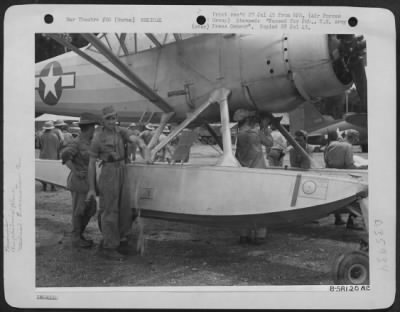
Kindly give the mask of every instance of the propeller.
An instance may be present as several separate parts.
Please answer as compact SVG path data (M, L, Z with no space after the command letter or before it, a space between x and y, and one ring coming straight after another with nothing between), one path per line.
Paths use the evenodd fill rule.
M356 36L352 34L343 34L336 36L339 41L339 45L338 49L341 60L347 71L350 72L353 81L357 90L362 106L366 108L367 106L367 79L365 70L366 62L366 42L363 36Z

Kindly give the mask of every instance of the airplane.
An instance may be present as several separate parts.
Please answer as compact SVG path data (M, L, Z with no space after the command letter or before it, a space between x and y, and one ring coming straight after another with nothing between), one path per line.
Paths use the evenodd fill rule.
M359 144L363 153L368 152L368 131L367 127L368 123L367 117L367 113L358 113L350 112L344 114L342 119L334 119L330 117L322 115L316 108L315 106L308 102L306 102L294 110L289 113L290 119L290 125L292 134L295 130L302 129L308 131L308 136L307 140L308 144L323 146L327 144L327 134L331 131L336 131L341 138L347 129L352 129L356 130L360 133Z
M230 122L236 109L245 109L256 112L260 117L269 119L293 146L306 157L310 157L273 114L288 112L307 102L344 92L355 84L362 102L366 106L365 41L362 36L333 34L229 34L125 33L81 34L90 44L80 50L57 33L45 34L72 51L35 64L35 102L36 114L48 113L78 116L84 111L99 112L111 103L119 114L119 121L140 121L160 124L148 146L153 156L186 128L206 123L221 122L223 153L215 166L173 165L158 163L150 165L139 163L130 164L126 167L131 206L139 216L200 224L209 224L227 227L252 227L281 225L314 220L355 202L360 203L364 218L368 217L368 187L366 170L313 169L304 171L281 168L256 169L242 168L232 152ZM68 170L57 161L37 159L36 164L36 179L64 186ZM168 122L177 124L165 139L158 143L159 136ZM340 280L349 283L364 283L357 274L349 281L342 268ZM311 159L314 169L319 166ZM361 266L367 273L369 266ZM347 266L348 260L339 262Z

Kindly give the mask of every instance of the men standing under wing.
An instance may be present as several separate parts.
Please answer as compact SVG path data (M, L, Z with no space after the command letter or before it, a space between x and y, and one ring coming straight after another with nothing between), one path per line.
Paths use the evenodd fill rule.
M234 119L238 124L239 132L237 136L236 151L236 157L242 166L252 168L259 168L263 169L267 168L263 152L262 145L266 146L267 148L272 146L273 142L272 138L268 131L267 126L264 122L263 129L260 129L260 125L257 117L253 113L240 109L235 112ZM257 244L265 240L267 228L263 227L255 229L254 238L251 229L243 229L240 236L240 243L252 242Z
M95 201L86 201L87 192L89 191L88 175L89 157L89 151L90 145L95 129L95 125L99 124L98 119L95 115L88 113L83 113L78 124L81 130L81 134L71 142L62 150L61 155L62 162L71 170L67 180L67 188L71 191L72 199L72 245L76 248L87 248L93 246L93 241L84 237L83 234L91 218L96 212L96 208Z
M97 159L101 160L102 167L99 179L100 205L100 210L99 210L101 229L103 236L102 255L109 259L120 260L128 247L127 237L130 233L132 224L132 213L131 208L126 201L126 197L124 193L125 171L126 158L125 148L128 143L136 143L140 150L142 155L146 162L151 163L150 151L146 146L142 139L132 134L128 129L117 126L117 114L113 107L109 106L102 109L103 117L103 125L99 127L96 131L90 147L89 176L89 190L87 200L95 196L95 180L96 176L95 171Z
M40 151L39 158L42 159L59 160L59 150L61 145L61 141L54 131L54 123L51 121L46 121L43 126L43 131L41 135L40 133L39 140L39 147ZM43 191L46 191L47 183L42 182L43 187ZM56 191L55 185L51 184L51 191Z
M348 169L366 169L368 166L355 166L354 160L352 146L358 143L359 139L359 132L356 130L350 129L346 131L345 138L342 140L332 140L326 148L324 152L324 157L325 163L327 168ZM361 229L355 225L353 220L355 216L353 213L350 213L348 219L347 224L347 228L352 229ZM340 225L344 223L339 213L335 213L335 225ZM329 135L332 137L332 134Z

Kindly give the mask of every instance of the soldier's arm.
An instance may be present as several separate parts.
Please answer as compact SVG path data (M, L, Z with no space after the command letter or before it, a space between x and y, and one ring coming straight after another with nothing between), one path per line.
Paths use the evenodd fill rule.
M357 169L357 168L354 164L353 154L352 147L351 147L346 150L344 162L345 162L345 168L350 169Z
M92 197L96 198L95 184L96 186L96 158L91 156L89 162L88 170L89 190L86 199L88 200Z
M100 144L97 136L95 136L92 140L89 151L90 156L89 160L88 171L88 177L89 189L86 200L90 200L91 197L95 198L96 196L96 161L99 155L100 149Z
M273 143L273 139L271 135L268 131L267 129L264 129L260 130L260 136L261 142L264 146L268 147L272 147Z
M292 147L294 146L291 146L287 149L289 149L289 156L290 166L293 167L298 167L296 160L296 152L294 148Z

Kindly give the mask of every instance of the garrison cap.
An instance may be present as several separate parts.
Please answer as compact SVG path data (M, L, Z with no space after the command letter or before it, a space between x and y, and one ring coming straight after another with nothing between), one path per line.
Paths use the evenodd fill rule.
M113 106L107 106L102 109L103 118L106 118L110 116L115 115L117 114Z

